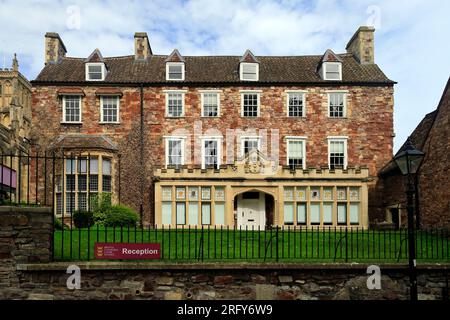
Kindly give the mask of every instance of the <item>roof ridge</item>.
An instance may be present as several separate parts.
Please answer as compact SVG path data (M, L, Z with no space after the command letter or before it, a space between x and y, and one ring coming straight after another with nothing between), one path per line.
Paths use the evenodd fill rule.
M118 59L129 58L133 57L134 59L134 55L122 55L124 56L119 56L103 57L103 59ZM86 60L86 58L84 57L77 57L65 56L67 57L63 57L62 60L66 59L67 60Z
M289 58L310 57L321 57L324 55L312 54L308 54L306 55L255 55L255 57L266 58ZM237 55L183 55L184 58L240 58L243 56ZM134 55L123 55L119 56L106 56L108 57L103 56L103 59L115 59L134 58ZM78 57L66 56L61 59L74 60L86 60L86 57ZM166 58L171 55L155 54L151 57ZM335 55L340 56L352 56L352 53L335 53Z

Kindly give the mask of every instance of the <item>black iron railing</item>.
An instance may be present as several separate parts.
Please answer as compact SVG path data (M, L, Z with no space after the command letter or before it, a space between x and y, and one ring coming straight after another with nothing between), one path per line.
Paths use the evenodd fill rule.
M196 262L211 261L310 262L360 262L369 261L392 262L404 262L408 257L407 229L382 231L357 228L297 228L286 226L276 227L266 230L244 227L240 228L225 226L203 226L199 227L187 226L180 227L158 226L145 228L131 227L105 227L96 226L88 228L55 231L55 260L94 260L94 244L98 242L103 243L159 243L161 248L161 261L187 261ZM433 262L450 262L449 244L449 231L444 229L416 230L417 260Z
M73 219L76 208L90 211L94 206L91 200L91 195L98 195L102 190L91 188L88 177L82 191L86 194L86 203L73 204L72 195L79 191L79 186L74 191L75 185L69 178L80 171L90 177L90 163L94 157L85 153L65 155L56 153L41 152L30 155L20 155L0 154L0 205L47 206L52 208L54 220L54 235L53 248L54 260L90 260L95 258L94 251L94 243L159 243L161 250L161 261L189 261L193 262L214 261L256 261L297 262L351 262L376 261L397 262L406 261L408 252L407 230L371 230L355 227L312 227L274 226L264 229L258 228L222 226L156 226L140 227L136 226L106 227L98 224L85 228L77 228ZM449 245L449 230L445 229L416 230L416 242L417 260L422 261L450 262ZM72 165L68 167L67 162L73 163L75 159L83 159L85 168Z

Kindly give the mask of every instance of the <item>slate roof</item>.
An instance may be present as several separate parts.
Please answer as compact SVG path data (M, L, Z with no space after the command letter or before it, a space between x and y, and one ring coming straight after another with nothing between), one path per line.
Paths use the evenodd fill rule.
M165 81L165 62L168 57L167 55L152 55L147 61L136 61L133 55L120 57L103 57L104 61L108 70L105 81L100 83L129 84L137 84L142 83L151 84L200 83L242 84L239 78L239 63L242 56L184 56L185 63L185 81ZM331 83L321 79L316 69L324 55L314 55L312 56L255 56L260 64L259 70L260 84L293 83L303 84L314 83ZM36 84L43 83L86 83L85 76L84 58L64 57L59 64L47 64L32 83ZM387 77L376 64L360 65L352 54L336 54L342 60L343 78L341 83L359 83L390 85L396 83ZM99 81L94 84L99 85Z
M450 96L450 78L449 78L438 106L436 110L425 115L425 116L422 120L414 130L409 137L413 145L416 149L424 151L425 144L441 107L446 103L447 103ZM397 172L398 168L393 159L383 167L380 171L380 175L390 174L392 171ZM400 152L404 150L406 145L406 140L403 145L399 149L395 155L399 154Z
M437 114L437 109L425 116L409 137L413 146L418 150L422 150L428 136L428 134L432 127L435 118ZM392 158L380 171L380 175L384 175L392 173L401 173L397 165ZM398 154L405 149L406 141L404 143L397 152L394 157Z
M434 111L426 115L415 129L410 136L411 141L414 147L419 150L423 150L429 131L430 131L437 114L437 110ZM405 149L406 141L405 141L401 148L397 151L396 155Z

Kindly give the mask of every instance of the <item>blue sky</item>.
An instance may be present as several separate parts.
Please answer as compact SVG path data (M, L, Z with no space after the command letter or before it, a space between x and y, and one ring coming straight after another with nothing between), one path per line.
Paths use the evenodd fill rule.
M95 48L99 48L104 56L128 55L133 53L133 36L135 31L147 31L153 51L158 54L169 54L175 47L184 55L241 55L248 47L257 55L291 55L322 54L328 47L338 53L345 52L345 45L359 25L372 25L376 27L375 40L375 61L390 78L398 82L395 88L395 150L399 147L424 116L436 108L450 73L450 37L448 33L450 29L450 1L430 0L425 1L411 0L352 0L336 1L330 0L308 1L297 0L245 1L212 0L172 1L167 0L145 1L80 0L64 1L34 1L0 0L0 59L0 65L9 67L14 51L18 54L21 72L30 79L34 79L44 65L44 33L50 31L58 32L65 43L69 56L87 57Z

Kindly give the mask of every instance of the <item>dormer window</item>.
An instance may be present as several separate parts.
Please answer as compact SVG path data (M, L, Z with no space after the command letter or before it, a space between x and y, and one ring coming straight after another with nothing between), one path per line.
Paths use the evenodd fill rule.
M326 80L332 80L341 81L342 79L342 64L339 62L326 62L322 64L323 79Z
M167 62L166 65L166 79L168 80L179 81L183 81L185 78L185 64L182 62Z
M259 79L259 64L257 63L249 63L243 62L241 63L240 64L240 80L243 81L258 81Z
M317 68L317 70L321 78L326 81L342 81L342 59L337 55L329 48L322 57Z
M241 57L240 62L239 68L240 80L243 81L259 81L259 62L250 50L247 49L243 56Z
M106 76L106 68L104 63L86 63L86 81L104 81Z

